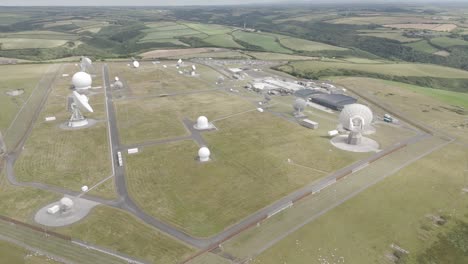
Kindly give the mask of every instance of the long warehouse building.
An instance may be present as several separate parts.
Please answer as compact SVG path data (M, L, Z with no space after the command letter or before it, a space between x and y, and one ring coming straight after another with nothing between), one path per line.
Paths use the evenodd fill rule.
M344 106L349 104L353 104L357 102L357 99L346 95L340 94L320 94L312 97L312 102L316 103L321 105L332 109L341 111L344 107Z

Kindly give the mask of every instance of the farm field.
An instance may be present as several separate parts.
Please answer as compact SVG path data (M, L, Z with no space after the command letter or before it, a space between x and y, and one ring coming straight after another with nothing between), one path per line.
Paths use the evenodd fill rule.
M410 47L419 51L429 53L433 53L438 52L438 49L433 46L429 44L427 40L422 40L420 41L414 42L404 45Z
M266 52L245 52L245 54L247 54L257 59L262 60L268 61L269 60L292 61L301 60L319 60L319 58L317 57L304 56L285 54Z
M150 147L144 147L139 154L126 156L128 183L132 197L148 213L171 223L196 236L210 236L296 189L326 175L313 170L289 165L286 161L289 157L299 164L305 164L316 169L329 172L342 167L367 155L363 154L349 153L332 148L327 139L317 136L329 128L325 120L320 120L324 126L312 134L308 130L268 113L261 114L257 111L214 122L219 131L203 133L203 136L211 150L213 161L205 164L198 163L195 159L199 147L192 141L183 141ZM333 153L333 159L331 155L315 155L319 153ZM305 151L298 152L294 151L299 147ZM152 199L154 203L144 203Z
M398 76L421 76L445 78L460 78L464 79L468 78L467 72L462 70L446 67L434 65L426 64L399 63L375 64L360 64L346 63L324 62L314 62L293 62L289 64L298 72L315 72L325 70L350 70Z
M426 23L428 24L420 23L409 23L407 24L390 24L384 25L382 26L390 28L407 29L430 30L434 31L447 32L453 31L453 30L457 28L457 25L453 24L440 24Z
M59 32L55 31L39 30L37 31L24 31L14 32L4 33L0 33L0 37L3 38L22 38L29 39L27 38L35 39L56 40L75 40L79 37L77 35Z
M383 38L390 39L398 41L402 43L407 43L414 42L420 40L420 38L410 38L403 35L403 31L398 31L387 29L378 29L374 30L360 30L358 31L360 36L369 36Z
M327 50L336 50L340 51L347 50L346 48L343 48L318 42L305 40L296 38L284 37L279 40L282 45L292 50L301 51L308 51L313 52Z
M466 153L461 146L451 144L414 163L351 199L293 233L260 255L253 263L283 263L286 259L288 263L302 263L306 260L314 259L319 263L324 260L331 262L336 261L354 263L376 263L385 262L393 252L390 246L393 242L411 253L404 258L406 263L420 263L421 257L434 257L430 259L449 259L444 250L424 252L431 244L436 243L439 234L446 233L457 225L457 221L467 221L466 210L462 189L464 164L460 161L467 158ZM429 216L448 216L448 222L442 226L435 225ZM451 168L450 172L443 167L439 165L441 161ZM450 244L445 244L445 248L450 248ZM448 262L443 263L464 263L462 262ZM345 218L346 224L341 220Z
M448 48L454 46L468 46L468 41L467 41L460 39L445 37L441 37L437 38L433 38L429 41L435 45L445 48Z
M284 48L277 42L276 38L273 34L269 35L265 35L260 33L253 33L241 31L237 31L232 34L234 36L235 40L239 40L248 44L254 46L260 47L266 51L282 53L286 53L288 54L293 53L291 50Z
M51 48L60 46L64 45L67 41L67 40L42 39L26 38L0 38L0 40L1 48L6 50L13 49L24 49L47 48Z
M134 217L128 213L120 210L103 206L98 206L92 210L89 216L83 220L71 226L56 229L55 231L72 236L74 238L121 252L146 261L157 264L177 263L194 253L194 249L163 234Z
M415 23L430 23L434 21L425 18L421 16L383 16L360 16L341 18L326 21L326 22L336 24L347 24L360 25L377 24L379 25L392 24Z
M203 39L204 42L211 44L215 46L230 48L242 48L244 47L234 41L232 35L228 34L222 34L220 35L215 35L204 38Z

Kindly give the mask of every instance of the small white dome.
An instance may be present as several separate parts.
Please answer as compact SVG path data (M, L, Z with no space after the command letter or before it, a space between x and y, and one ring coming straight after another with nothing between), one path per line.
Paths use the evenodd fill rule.
M72 78L72 83L76 89L87 89L91 87L92 83L92 79L90 75L88 73L84 72L78 72L74 74Z
M203 147L199 149L198 154L199 158L201 162L205 162L210 160L210 154L211 154L210 150L206 147Z
M74 204L72 200L71 199L67 197L63 197L60 201L60 204L63 208L68 209L72 208Z
M207 129L209 127L208 118L204 116L200 116L199 118L198 116L197 123L197 128L200 129Z
M121 81L118 81L114 82L114 88L118 89L122 89L123 87L123 83Z
M369 107L361 104L351 104L345 106L341 112L339 118L340 124L346 129L352 131L363 131L368 130L370 126L373 119L373 114Z

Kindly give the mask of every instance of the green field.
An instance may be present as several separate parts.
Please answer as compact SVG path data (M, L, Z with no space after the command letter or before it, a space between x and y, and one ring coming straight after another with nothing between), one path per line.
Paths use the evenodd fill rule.
M129 144L142 143L147 141L187 135L188 133L182 122L183 118L188 118L195 121L199 115L204 115L212 119L247 110L249 109L249 104L242 101L232 99L231 97L220 92L212 92L189 95L181 95L173 97L141 99L137 101L131 100L119 101L116 105L118 123L121 139L124 144Z
M23 222L32 222L36 211L43 206L56 200L61 198L61 196L56 194L29 187L18 187L10 185L7 180L5 170L0 170L0 198L2 202L0 205L0 215L7 216Z
M47 48L51 48L60 46L64 45L67 41L67 40L42 39L26 38L0 38L0 42L1 48L6 50L13 49L24 49Z
M466 93L458 93L438 90L395 82L367 78L349 77L347 78L336 78L335 82L340 85L373 96L382 103L389 104L408 116L413 119L439 130L457 137L461 140L468 141L468 135L465 130L466 124L466 109L468 102Z
M297 72L316 72L326 70L349 70L374 73L395 76L437 77L442 78L457 78L468 79L468 72L452 68L434 65L426 64L396 63L380 64L362 64L344 63L322 62L312 62L307 61L303 62L296 62L290 63Z
M70 235L74 238L107 248L112 249L125 254L157 264L177 263L194 253L194 249L175 240L163 234L124 211L103 206L100 206L93 209L88 217L81 221L71 226L57 229L56 231Z
M220 25L208 24L184 23L184 25L192 29L208 35L219 35L229 33L233 31L233 28Z
M363 25L367 25L374 24L381 25L390 24L417 23L434 22L429 19L427 19L422 16L417 16L413 15L409 16L402 15L400 16L354 16L342 18L331 20L325 22L336 24L342 24Z
M229 34L222 34L218 35L215 35L204 38L203 39L204 42L211 44L215 46L230 48L243 48L243 46L242 46L233 40L232 36Z
M250 45L259 47L266 51L282 53L293 53L292 51L283 47L278 43L276 38L272 35L268 35L259 33L253 33L241 31L235 31L233 34L235 40L239 40L246 43Z
M423 41L419 41L407 44L404 46L407 46L419 51L433 54L439 50L433 46L430 44L429 44L427 40L421 40Z
M358 32L362 32L358 35L363 36L369 36L383 38L389 39L396 40L402 43L414 42L420 40L419 38L409 38L403 35L403 31L397 31L388 29L384 30L385 29L381 29L379 30L361 30Z
M280 38L280 43L284 46L292 50L301 51L308 51L313 52L327 50L334 50L339 51L348 50L345 48L343 48L318 42L311 41L295 38L286 37L284 38Z
M2 108L0 112L0 131L5 132L16 115L31 94L31 93L47 69L49 65L2 65L0 69L3 73L0 77L0 104ZM24 92L22 95L13 97L6 94L6 92L10 91L23 88ZM29 74L25 74L26 71Z
M420 260L421 256L437 257L439 260L450 259L445 250L423 252L438 238L438 234L445 233L457 226L457 220L467 221L465 195L461 191L465 166L461 160L468 158L465 151L459 146L452 144L418 161L373 187L367 190L293 233L263 253L252 263L282 263L286 261L292 264L315 260L320 263L320 259L332 262L338 261L348 263L387 263L386 254L391 254L392 250L389 246L394 243L411 252L403 263L430 263ZM449 222L443 226L436 226L427 215L445 216ZM447 244L441 246L446 249L466 242L459 238L459 242L452 240L453 245ZM432 263L466 263L466 254L462 262L438 261ZM444 162L445 166L439 166L440 162Z
M467 41L460 39L445 37L440 37L436 38L433 38L429 41L435 45L445 48L448 48L454 46L468 46L468 41Z
M251 56L252 56L257 59L262 60L267 60L265 61L272 60L288 61L305 60L316 60L320 59L317 57L301 56L297 55L283 54L279 53L263 52L247 52L245 53Z
M67 97L70 93L68 89L72 77L59 77L53 84L52 89L44 108L40 114L30 136L26 142L25 147L15 165L16 175L20 181L30 181L39 182L79 191L81 186L85 185L92 186L111 174L107 132L107 123L102 121L90 128L75 130L63 130L59 125L65 123L70 119L70 113L66 110ZM103 94L90 96L90 103L93 107L95 113L83 113L87 117L97 120L104 120L105 116L104 98ZM115 196L112 184L106 189L102 189L100 195L107 198ZM50 122L44 122L46 116L55 116L57 120ZM75 69L73 65L69 65L63 72L73 72ZM98 86L101 82L98 74L93 85ZM87 164L82 166L79 164Z
M52 264L57 263L61 263L54 260L23 248L11 243L4 241L0 241L0 253L1 259L4 263L13 264L44 264L48 263Z
M165 220L197 236L208 236L213 235L250 214L302 186L325 175L314 170L290 165L286 161L289 157L299 164L305 164L318 170L333 171L367 155L350 153L330 148L328 139L318 136L334 125L320 119L324 127L312 133L308 130L268 113L261 114L256 111L215 122L219 131L203 134L211 150L213 161L202 165L194 159L199 148L193 141L184 141L144 148L138 155L127 155L127 179L132 197L149 214ZM333 153L333 155L316 155L319 153ZM155 202L146 203L147 199ZM298 147L304 151L297 152Z

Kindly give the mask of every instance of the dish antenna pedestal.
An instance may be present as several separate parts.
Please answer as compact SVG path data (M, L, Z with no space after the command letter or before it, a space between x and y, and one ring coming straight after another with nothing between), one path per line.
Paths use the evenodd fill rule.
M73 93L72 100L70 106L70 110L72 114L67 126L75 128L78 127L82 127L88 125L89 123L86 117L84 117L82 113L80 108L82 108L89 112L93 112L93 111L92 107L88 104L88 99L85 95L81 95L75 91Z

